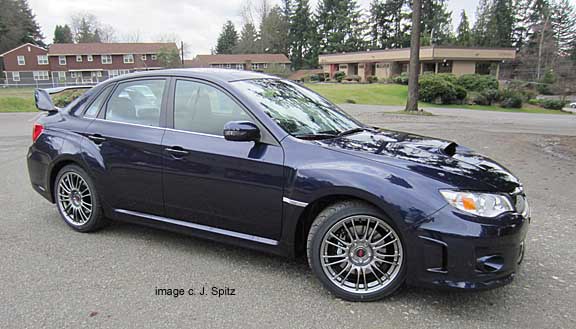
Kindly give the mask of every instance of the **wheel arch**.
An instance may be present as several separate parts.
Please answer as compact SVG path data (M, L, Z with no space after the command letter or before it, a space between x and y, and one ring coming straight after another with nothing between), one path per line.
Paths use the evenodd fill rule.
M70 156L64 156L54 161L48 173L48 182L49 194L51 199L50 202L55 203L54 192L55 181L59 173L65 166L70 165L76 165L78 166L88 173L85 165L78 159L74 157Z
M300 214L297 221L294 239L294 252L296 256L300 256L305 255L307 238L311 225L318 214L328 206L337 202L348 200L352 200L362 202L373 207L384 214L387 217L392 219L389 214L389 210L382 206L381 201L378 197L371 195L359 195L355 193L336 193L319 196L308 204Z

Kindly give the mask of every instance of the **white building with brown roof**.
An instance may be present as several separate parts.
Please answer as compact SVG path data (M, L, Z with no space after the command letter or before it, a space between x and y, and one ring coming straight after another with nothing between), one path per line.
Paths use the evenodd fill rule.
M515 49L507 48L473 48L457 47L432 46L420 48L420 71L434 73L451 73L457 76L473 73L486 74L492 74L500 77L502 64L509 63L515 59L516 53ZM369 76L376 76L381 81L408 71L410 48L401 49L393 49L331 54L323 54L319 56L319 63L322 67L325 74L332 79L337 71L343 71L347 76L359 76L362 81L366 81Z
M284 54L218 54L214 55L198 55L192 60L184 60L184 67L199 68L218 68L244 70L262 71L273 65L277 65L285 69L289 69L291 62Z

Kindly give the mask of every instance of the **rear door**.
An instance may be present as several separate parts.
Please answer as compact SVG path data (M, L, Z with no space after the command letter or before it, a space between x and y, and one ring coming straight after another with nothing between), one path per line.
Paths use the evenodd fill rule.
M164 194L167 216L173 218L228 230L230 234L237 232L278 240L281 230L284 156L281 146L276 143L234 142L223 139L223 126L230 121L247 120L258 124L244 107L218 86L194 80L178 79L172 92L173 99L170 103L169 128L164 137ZM260 126L261 132L265 128Z
M85 155L96 154L97 156L88 159L92 168L96 168L95 179L100 189L103 200L110 206L114 208L159 215L164 215L162 188L162 139L165 132L163 114L168 80L163 78L145 78L118 83L105 104L88 128L85 134L91 140L83 146L90 149Z

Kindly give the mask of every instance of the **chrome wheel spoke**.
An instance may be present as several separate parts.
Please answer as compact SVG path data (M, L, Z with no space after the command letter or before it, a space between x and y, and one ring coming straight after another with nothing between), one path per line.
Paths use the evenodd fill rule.
M75 172L66 172L60 179L57 190L58 200L58 205L66 221L74 226L82 225L88 222L91 216L93 207L92 204L92 196L90 188L84 179L80 175Z
M365 294L379 291L389 286L395 277L399 275L402 265L403 251L399 236L393 228L383 220L376 217L364 215L359 215L345 218L334 224L326 233L321 243L320 250L321 254L320 261L327 278L342 289L357 294Z

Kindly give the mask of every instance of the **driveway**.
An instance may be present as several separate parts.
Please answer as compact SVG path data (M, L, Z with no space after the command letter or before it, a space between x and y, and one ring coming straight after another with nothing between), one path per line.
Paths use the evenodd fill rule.
M574 201L576 181L576 124L571 116L550 116L492 112L432 109L442 115L429 117L383 114L387 109L359 106L346 106L347 110L366 123L454 140L497 159L520 177L525 184L532 206L533 218L527 239L527 251L523 265L513 284L494 290L472 293L447 292L409 288L384 301L369 303L349 303L330 296L312 275L304 260L290 260L203 240L133 225L118 223L96 234L75 233L65 225L54 207L34 192L29 185L25 160L26 150L31 141L31 120L35 114L0 114L0 283L0 328L7 328L219 328L458 328L575 328L576 266L574 255L576 248L576 205ZM156 296L156 288L196 288L235 288L235 296Z

